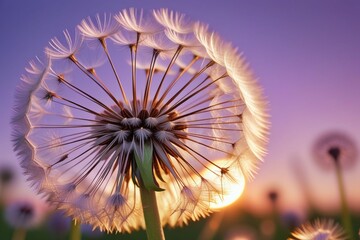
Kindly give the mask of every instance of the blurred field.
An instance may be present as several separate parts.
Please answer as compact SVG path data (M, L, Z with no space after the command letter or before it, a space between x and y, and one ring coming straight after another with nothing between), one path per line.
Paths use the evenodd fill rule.
M176 240L184 240L188 239L201 240L236 240L240 239L255 240L276 240L287 239L290 235L290 231L297 225L304 221L319 218L331 218L340 224L340 218L336 215L327 215L314 210L310 212L306 219L298 219L296 215L292 214L282 214L272 213L260 216L247 212L243 209L230 207L221 212L215 213L208 218L192 223L185 227L171 228L165 228L165 234L167 239ZM70 222L58 220L57 230L55 226L49 227L49 216L41 225L28 231L26 239L33 240L45 240L52 239L56 240L69 239L69 234ZM121 239L125 240L136 239L146 239L145 231L141 230L128 234L111 234L101 233L98 231L92 232L90 226L83 226L83 230L82 239ZM0 229L0 239L4 240L11 239L14 231L5 221L2 208L1 214ZM354 229L353 230L354 234L358 232L360 225L360 215L352 215ZM65 227L68 230L60 230Z

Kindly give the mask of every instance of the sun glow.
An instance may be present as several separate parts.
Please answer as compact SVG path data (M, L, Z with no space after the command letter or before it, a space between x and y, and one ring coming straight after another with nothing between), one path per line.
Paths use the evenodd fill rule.
M240 171L234 171L231 179L224 177L218 179L213 181L217 185L214 185L223 191L212 200L214 201L210 203L210 209L217 210L228 206L235 202L238 198L239 199L243 192L245 187L245 179L243 175L242 175ZM213 176L212 171L216 168L213 166L208 169L204 171L204 176ZM226 166L227 160L221 160L214 162L219 166Z

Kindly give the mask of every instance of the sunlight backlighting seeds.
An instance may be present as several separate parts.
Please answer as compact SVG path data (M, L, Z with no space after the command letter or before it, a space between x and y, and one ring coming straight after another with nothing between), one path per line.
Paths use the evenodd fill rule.
M224 193L215 197L213 202L210 203L210 208L216 210L226 207L232 204L238 200L241 196L244 190L245 186L245 180L243 176L240 176L237 178L237 182L232 182L230 181L226 182L227 186L225 187L229 190L225 190Z
M211 209L215 210L219 210L232 204L241 197L245 187L245 179L239 170L236 175L235 172L231 179L225 177L221 177L221 176L217 179L212 179L215 187L222 189L222 193L214 197L213 201L209 205ZM202 173L205 178L212 177L212 173L215 169L215 167L209 166L209 169L205 169ZM228 160L219 160L214 163L219 166L226 166Z
M129 231L144 226L143 214L139 190L156 191L162 225L182 225L208 215L212 211L211 203L222 197L227 204L233 196L231 187L240 187L234 192L241 193L244 179L252 178L264 154L268 135L268 125L267 105L261 89L238 50L202 23L193 21L186 16L166 9L155 10L151 12L133 9L121 11L113 17L109 14L83 20L73 33L66 30L62 38L53 38L45 49L46 57L31 62L17 90L13 126L14 149L18 154L30 182L40 191L48 195L49 200L75 219L107 231ZM205 176L201 172L210 166L214 170ZM220 166L215 162L219 159L226 159L226 165ZM229 180L237 183L231 186Z
M331 219L317 219L312 223L308 223L304 224L295 230L292 234L293 238L288 238L288 240L344 240L348 239L345 232L342 228L341 226L336 223Z

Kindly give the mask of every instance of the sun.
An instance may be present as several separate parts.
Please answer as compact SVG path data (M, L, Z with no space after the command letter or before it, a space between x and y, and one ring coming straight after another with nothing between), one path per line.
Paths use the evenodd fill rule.
M223 192L215 197L213 202L210 203L210 209L215 210L220 209L228 206L235 202L238 198L239 199L243 192L245 187L245 179L240 171L234 171L232 175L235 180L231 180L225 177L221 178L220 177L218 181L214 181L216 185L214 186L224 190ZM210 166L209 169L204 170L203 173L205 178L209 176L213 177L213 172L212 172L215 168L214 166ZM226 166L227 160L223 159L215 162L217 166Z

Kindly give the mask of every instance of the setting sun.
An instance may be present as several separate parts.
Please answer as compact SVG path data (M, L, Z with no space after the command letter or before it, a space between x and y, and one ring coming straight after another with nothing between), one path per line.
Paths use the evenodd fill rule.
M234 172L234 174L231 179L230 179L226 177L219 177L218 181L214 181L219 189L223 189L223 192L215 197L214 202L210 203L210 208L214 210L220 209L228 206L235 202L238 198L239 199L243 192L245 187L245 179L243 175L238 171ZM204 176L210 175L211 177L210 173L216 168L210 166L209 169L204 170ZM220 160L215 162L217 165L222 166L226 166L227 161L225 160Z

